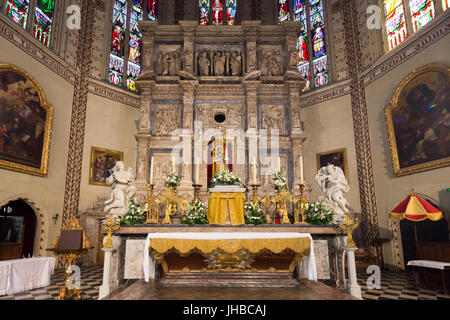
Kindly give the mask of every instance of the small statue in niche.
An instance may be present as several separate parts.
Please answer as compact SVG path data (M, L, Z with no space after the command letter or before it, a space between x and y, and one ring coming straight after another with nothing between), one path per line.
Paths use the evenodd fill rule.
M175 52L174 52L170 54L169 67L169 75L174 76L178 75L180 70L180 60L178 54Z
M241 74L242 66L242 58L240 54L239 56L237 52L233 52L231 56L231 62L230 60L231 68L231 72L233 76L238 76Z
M211 63L206 51L203 51L200 56L198 63L200 76L209 76L210 74L210 69Z
M275 52L273 58L272 58L270 67L272 76L277 76L281 74L281 59L280 54L279 52Z
M290 54L290 67L292 68L296 68L298 66L299 56L297 51L293 50L292 50Z
M163 70L162 75L165 76L169 75L170 63L170 56L167 52L166 55L165 53L162 60L163 64Z
M249 49L248 58L248 71L253 71L256 67L257 61L256 52L255 48L251 48Z
M156 69L156 71L158 75L162 75L164 66L163 65L163 55L160 51L157 56Z
M185 69L190 69L190 68L192 64L192 51L188 50L190 49L185 49L184 54L184 63Z
M214 68L215 66L215 75L218 76L223 76L224 74L225 68L226 58L223 54L223 53L219 51L219 52L216 53L214 64L215 62Z

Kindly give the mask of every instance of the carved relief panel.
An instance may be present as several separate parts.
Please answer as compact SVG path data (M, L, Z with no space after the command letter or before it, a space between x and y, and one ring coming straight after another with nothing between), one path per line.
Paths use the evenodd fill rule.
M279 130L280 135L286 135L286 126L285 107L282 105L261 105L261 129L266 129L270 132L269 130L275 130L273 129Z
M281 45L265 45L263 46L259 46L259 68L262 76L282 76L284 72L283 67L282 59L283 55L283 50Z
M201 121L204 128L216 128L220 130L229 128L238 129L244 129L244 105L240 104L198 104L196 107L196 120ZM224 122L219 123L215 120L215 116L221 113L224 117Z
M173 131L181 128L181 109L180 105L156 105L154 115L154 134L157 136L170 136Z
M181 55L182 50L181 45L158 45L155 67L156 74L159 76L178 76L180 71L182 67L182 53Z
M233 76L238 77L243 75L245 54L242 48L235 46L222 46L218 47L204 46L197 46L197 50L195 56L195 68L197 76L218 76L216 77Z
M154 169L154 178L155 190L158 191L163 190L164 186L165 177L172 172L172 163L171 154L163 153L155 153L151 155L150 159L153 158L155 162Z

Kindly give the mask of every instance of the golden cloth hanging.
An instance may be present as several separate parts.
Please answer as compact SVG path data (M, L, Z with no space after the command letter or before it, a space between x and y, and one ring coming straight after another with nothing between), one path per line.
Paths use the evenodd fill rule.
M254 254L258 253L265 249L275 254L279 254L288 249L289 249L297 254L308 254L310 247L310 239L306 237L304 238L269 239L220 239L216 240L206 239L152 239L150 242L150 248L163 255L173 249L184 255L196 249L205 254L209 254L218 249L219 249L227 253L235 253L242 249L245 249Z
M227 221L227 217L228 215L232 226L245 225L244 215L245 193L211 193L209 200L207 217L209 224L226 225Z

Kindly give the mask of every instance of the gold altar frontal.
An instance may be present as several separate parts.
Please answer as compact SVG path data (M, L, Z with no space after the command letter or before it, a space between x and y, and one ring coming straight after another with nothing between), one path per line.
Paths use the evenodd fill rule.
M208 210L207 217L209 224L216 225L226 225L228 221L234 226L245 225L244 214L245 193L211 193L209 199Z
M197 284L202 283L206 285L235 286L237 282L244 286L290 286L285 283L294 280L294 269L310 253L310 238L291 238L283 239L270 238L266 239L225 239L221 240L197 239L151 239L149 253L162 267L160 276L162 285L169 285Z

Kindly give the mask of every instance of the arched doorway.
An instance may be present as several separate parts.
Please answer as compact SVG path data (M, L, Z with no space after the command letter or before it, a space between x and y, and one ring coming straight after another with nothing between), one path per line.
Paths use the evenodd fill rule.
M0 260L4 260L19 259L24 256L27 257L33 255L35 235L36 231L36 224L37 218L33 209L23 200L17 200L9 203L0 209Z

